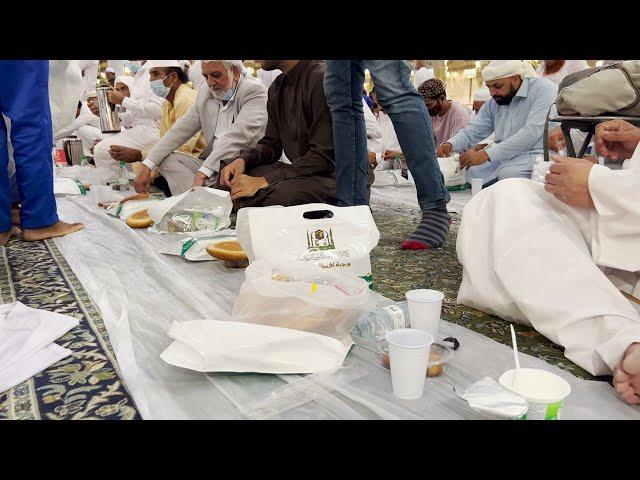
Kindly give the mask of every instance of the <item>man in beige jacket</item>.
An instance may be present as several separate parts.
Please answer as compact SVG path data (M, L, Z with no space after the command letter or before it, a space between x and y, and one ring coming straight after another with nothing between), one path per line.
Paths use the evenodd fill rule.
M193 186L213 185L217 178L221 160L233 160L243 148L255 146L264 134L267 122L267 92L263 85L255 78L243 75L241 60L201 60L202 73L207 82L198 89L196 103L173 126L152 149L143 162L143 166L135 183L137 193L148 193L151 179L150 173L153 168L158 167L161 175L165 177L173 195L181 194ZM174 151L201 129L206 140L206 148L198 157L182 155Z

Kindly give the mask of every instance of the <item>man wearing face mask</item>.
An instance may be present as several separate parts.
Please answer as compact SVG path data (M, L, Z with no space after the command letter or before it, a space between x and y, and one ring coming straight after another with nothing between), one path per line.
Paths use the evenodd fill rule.
M149 61L143 64L136 61L127 61L124 68L135 73L130 91L130 97L126 97L123 93L115 90L109 92L108 98L111 103L125 108L127 113L127 122L131 123L131 128L126 129L99 142L94 148L94 159L96 166L110 168L113 172L114 177L117 176L119 164L110 154L111 146L116 145L140 150L151 147L158 141L160 133L159 128L162 106L164 99L153 93L150 82ZM135 163L131 166L140 165Z
M426 81L419 85L418 90L421 95L430 114L434 134L437 145L450 138L469 123L470 119L469 113L460 103L446 98L446 93L444 85L441 80L433 78Z
M148 62L151 88L155 95L164 99L160 123L160 139L164 136L181 117L194 105L196 98L196 92L187 86L188 78L176 60L156 60ZM140 162L146 158L152 147L140 149L119 145L110 145L110 156L117 161L124 161L128 163ZM197 157L203 150L205 139L199 131L177 148L176 155L185 156L186 160ZM138 172L136 183L140 189L148 192L151 182L151 169L142 164Z
M241 149L255 145L264 133L267 121L266 98L266 90L259 80L242 74L242 62L238 60L202 60L200 64L206 83L199 88L193 105L173 126L151 150L144 161L142 169L135 183L137 193L146 193L149 185L147 173L157 166L160 173L166 180L173 195L184 193L193 186L212 186L216 180L221 161L229 161L237 156ZM186 155L178 148L202 130L206 142L206 149Z
M463 152L460 158L461 168L468 168L467 179L470 183L472 178L482 178L485 186L506 178L530 178L535 157L543 153L543 135L546 116L555 100L557 91L556 86L548 80L537 76L530 63L518 60L493 60L482 72L484 81L490 92L492 97L466 127L446 142L438 146L437 157L450 156L454 151ZM482 150L473 150L475 146L495 131L495 143Z

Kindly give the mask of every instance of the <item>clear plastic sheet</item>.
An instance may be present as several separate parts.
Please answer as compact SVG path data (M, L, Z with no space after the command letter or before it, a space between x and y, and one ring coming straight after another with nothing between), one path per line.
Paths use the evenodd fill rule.
M166 333L172 322L198 319L227 320L244 277L243 270L225 268L221 262L190 262L178 257L159 254L166 246L168 237L130 229L121 221L108 216L94 205L94 199L83 196L58 199L58 207L62 220L85 222L86 230L54 240L64 256L101 312L124 379L143 417L149 419L232 419L249 418L290 419L477 419L483 417L455 394L486 375L496 379L503 371L512 368L513 356L510 348L459 326L441 321L441 337L455 336L461 345L441 376L427 379L424 396L418 400L401 400L392 395L389 371L382 367L380 355L357 345L352 348L342 368L333 374L307 375L205 374L169 366L160 359L160 353L172 342ZM520 354L522 367L543 368L558 374L571 383L572 393L567 399L563 413L564 419L623 419L640 418L640 411L621 402L608 383L583 381L539 359ZM379 297L379 303L388 303L386 299Z
M404 188L398 188L380 187L372 186L371 191L371 202L375 203L376 201L381 202L395 204L419 209L416 189L414 185ZM450 192L451 201L447 205L448 211L461 214L464 207L471 198L471 191L468 189L463 191L454 191Z

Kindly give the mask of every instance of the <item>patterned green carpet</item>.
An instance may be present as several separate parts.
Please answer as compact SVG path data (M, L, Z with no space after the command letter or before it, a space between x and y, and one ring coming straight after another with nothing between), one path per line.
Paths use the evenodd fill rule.
M52 241L28 243L13 239L6 248L0 247L0 304L18 300L28 306L74 316L80 320L80 325L61 338L57 343L72 350L74 354L20 385L0 394L0 419L140 419L139 414L119 375L117 363L99 312ZM400 241L411 233L419 218L419 212L408 207L376 203L371 206L381 235L379 246L371 253L376 290L393 300L402 301L405 291L416 288L433 288L444 292L443 319L461 325L502 343L511 344L509 323L498 318L455 303L463 269L457 261L455 246L459 217L454 217L448 240L442 248L432 251L410 252L399 249ZM593 379L589 374L565 358L562 349L528 327L517 326L519 350L569 371L580 378Z
M115 357L99 312L52 241L27 243L14 239L5 247L0 247L0 303L19 301L29 307L52 311L80 319L80 324L55 342L74 353L25 382L5 392L0 392L0 419L140 419L139 415L129 394L119 376Z
M399 245L415 228L420 218L420 212L409 207L379 203L373 203L372 208L374 217L381 234L379 245L372 253L372 261L375 289L382 294L396 301L403 301L405 291L417 288L429 288L439 290L445 293L442 318L480 333L497 341L511 346L511 337L509 322L465 306L456 304L457 292L462 279L462 266L457 262L456 239L460 218L455 214L447 241L443 247L432 251L403 251ZM517 325L516 332L519 351L538 357L551 364L569 371L579 378L597 379L564 357L562 348L527 326Z

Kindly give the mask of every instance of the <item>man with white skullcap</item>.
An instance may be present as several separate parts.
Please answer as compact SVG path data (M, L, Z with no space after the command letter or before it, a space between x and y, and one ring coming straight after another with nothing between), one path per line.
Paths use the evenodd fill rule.
M537 76L532 66L528 62L517 60L493 60L482 72L483 78L492 98L480 110L467 127L438 147L438 156L449 156L455 151L461 153L460 164L462 168L468 168L467 179L470 183L472 178L482 178L485 186L505 178L530 178L532 167L536 156L543 153L543 135L546 116L556 97L556 86L548 80ZM485 149L474 150L474 146L491 134L495 131L495 143Z
M109 92L108 98L110 103L124 107L130 116L131 128L125 129L118 133L110 136L99 142L94 149L94 160L97 167L111 168L114 178L118 173L119 163L113 159L110 153L111 145L123 146L135 149L142 149L151 147L158 141L160 134L159 129L162 106L164 99L154 94L151 88L149 69L150 65L148 61L128 61L125 66L134 73L129 97L115 90Z
M105 70L106 79L111 86L114 86L116 77L116 72L114 68L112 67L107 67Z
M146 64L149 74L151 88L155 96L163 99L160 123L160 139L172 128L174 124L184 116L191 107L195 104L197 93L187 85L188 77L177 60L152 60ZM130 163L142 162L147 156L153 145L146 147L140 148L112 143L109 153L114 161ZM204 149L206 141L199 130L176 146L175 150L188 159L197 157ZM151 171L154 169L141 164L137 178L145 180L147 192L152 179Z

